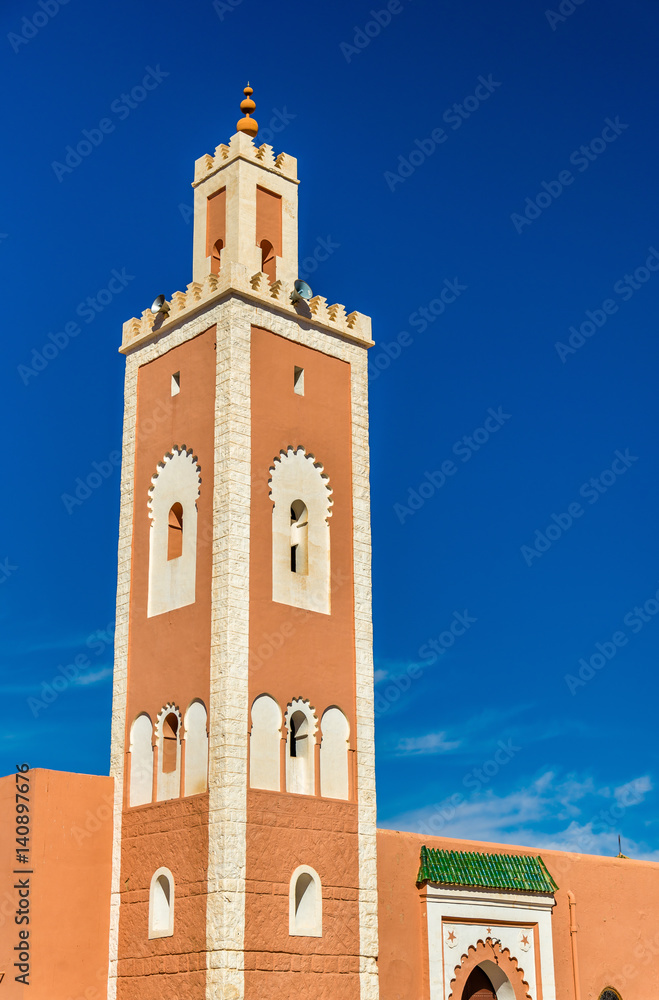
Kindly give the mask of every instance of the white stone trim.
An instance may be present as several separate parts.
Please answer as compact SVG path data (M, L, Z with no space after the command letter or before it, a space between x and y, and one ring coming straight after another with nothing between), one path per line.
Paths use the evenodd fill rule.
M366 350L351 344L345 355L351 364L352 464L355 637L356 704L356 790L358 801L359 845L360 993L362 1000L378 1000L379 990L377 958L379 949L378 932L378 908L374 714L373 645L372 610L370 504L368 421L368 375Z
M501 949L507 949L523 970L531 1000L538 1000L540 983L542 1000L556 1000L553 953L552 912L555 901L553 895L446 887L429 884L426 889L430 990L430 1000L449 1000L455 967L471 947L488 938L501 941ZM506 983L496 984L498 1000L508 1000ZM536 967L534 937L536 925L540 959ZM530 948L522 944L522 934L531 936ZM454 945L447 941L449 932L457 936Z
M127 670L133 522L137 400L137 377L140 356L135 354L127 357L124 386L124 410L118 551L118 570L114 650L113 695L110 774L114 779L114 805L108 984L108 1000L116 1000L121 872L121 838L124 792L124 769L127 725Z
M249 572L251 467L250 352L252 315L239 300L231 299L198 320L205 329L217 323L217 347L215 419L215 481L213 503L213 529L209 775L209 847L207 917L207 1000L244 996L244 959L247 763L249 712L248 696L249 628Z
M292 874L289 886L289 936L322 937L322 885L318 873L311 867L301 864ZM299 912L297 900L297 885L299 878L304 875L309 876L310 882L314 886L313 895L310 900L304 900L307 904L303 913ZM307 887L305 895L310 891Z

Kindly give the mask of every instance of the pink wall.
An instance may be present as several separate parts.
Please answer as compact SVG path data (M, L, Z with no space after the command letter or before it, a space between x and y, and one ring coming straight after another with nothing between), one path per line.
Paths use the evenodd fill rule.
M17 784L13 775L0 779L0 858L0 973L6 973L0 987L2 1000L104 1000L107 990L109 906L111 875L113 778L35 769L30 772L29 804L31 820L29 865L16 864L16 833L13 820ZM19 943L18 931L29 929L30 987L15 982L14 949ZM13 920L18 900L17 880L30 878L30 923L17 926ZM22 875L14 875L14 869L23 869Z

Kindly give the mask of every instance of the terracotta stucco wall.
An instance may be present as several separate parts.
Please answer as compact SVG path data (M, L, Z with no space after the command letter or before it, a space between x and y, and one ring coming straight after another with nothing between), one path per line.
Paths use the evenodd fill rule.
M88 1000L102 1000L106 998L109 926L109 899L111 872L113 779L109 778L36 769L30 772L30 865L16 864L16 833L13 821L16 787L14 775L0 779L0 900L0 973L4 972L0 995L8 1000L65 1000L84 996ZM15 982L15 976L21 973L13 967L20 930L29 930L30 987ZM18 902L17 881L29 878L30 924L15 925L15 913Z
M133 719L142 711L148 712L154 724L161 708L170 701L180 709L182 718L193 698L202 699L208 712L210 692L210 622L216 336L213 328L145 365L139 370L134 488L135 493L126 731L126 748ZM199 795L130 808L125 803L122 829L121 884L122 895L119 931L118 1000L160 998L173 988L180 1000L200 1000L205 996L206 932L206 870L208 855L208 794ZM148 618L146 613L149 555L148 491L159 462L173 447L186 445L197 457L202 479L198 502L196 596L194 604ZM148 940L148 897L152 875L160 866L171 869L175 885L174 936ZM180 371L180 393L171 396L171 375Z
M261 329L252 329L252 481L250 571L250 665L249 702L263 692L275 697L283 712L293 698L309 699L319 721L325 708L337 704L349 720L352 748L355 744L355 655L352 550L352 499L350 365ZM294 996L351 998L359 995L359 941L357 804L295 794L250 790L247 801L247 888L245 933L246 997L288 998ZM273 460L289 447L302 447L322 464L331 484L333 504L330 520L332 590L330 615L298 609L272 601L272 504L267 483ZM316 869L323 885L323 938L288 937L288 894L291 874L301 863ZM294 366L304 368L304 396L293 392Z

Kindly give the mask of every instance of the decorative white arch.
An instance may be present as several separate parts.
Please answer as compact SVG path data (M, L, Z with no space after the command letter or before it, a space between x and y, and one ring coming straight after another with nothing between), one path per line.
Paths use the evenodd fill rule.
M270 469L270 494L273 504L272 540L273 550L273 601L326 614L330 614L330 537L329 520L332 502L328 476L324 474L322 465L318 462L300 446L281 451Z
M130 734L129 750L130 754L129 805L134 806L151 803L153 792L153 749L152 745L153 725L150 716L146 713L140 713L132 723Z
M289 890L289 936L322 937L322 885L317 872L309 866L301 865L292 874Z
M261 694L253 701L251 713L252 725L250 736L250 787L280 791L280 753L282 713L278 703L273 697L267 694Z
M167 703L157 716L156 725L156 736L158 751L158 760L156 790L156 801L163 801L180 797L181 749L181 714L177 706L172 703ZM175 726L169 718L173 716L175 720Z
M184 722L185 752L184 793L187 796L206 792L208 787L208 749L207 712L204 703L198 699L194 699L187 709Z
M196 579L197 503L200 491L201 471L193 452L183 444L165 455L152 479L149 495L148 506L151 522L149 549L149 575L147 616L151 617L194 603ZM173 550L169 536L174 529L182 534ZM181 553L172 559L171 554L174 550Z
M174 912L175 890L174 878L170 870L165 867L160 867L154 874L151 880L149 896L148 939L172 936L174 929Z
M323 714L321 720L320 779L321 796L347 800L349 796L349 766L348 759L350 728L347 718L338 706L330 706Z
M315 795L315 736L318 726L317 717L308 700L298 698L291 701L287 707L285 719L287 731L286 760L286 785L287 791L298 794Z

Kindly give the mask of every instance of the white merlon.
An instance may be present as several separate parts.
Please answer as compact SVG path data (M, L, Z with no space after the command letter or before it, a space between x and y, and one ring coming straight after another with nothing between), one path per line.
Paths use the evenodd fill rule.
M278 281L270 285L265 274L259 271L250 275L246 267L230 261L218 274L207 274L202 282L193 282L187 286L187 292L175 292L169 301L170 311L166 317L154 314L150 309L145 310L140 318L135 317L123 323L123 338L120 352L126 353L147 342L161 337L199 313L204 312L233 293L260 305L267 305L291 319L297 320L366 346L373 346L370 317L355 311L346 315L345 307L336 304L328 307L324 298L316 296L310 300L308 307L292 305L289 294L293 287L284 289Z

